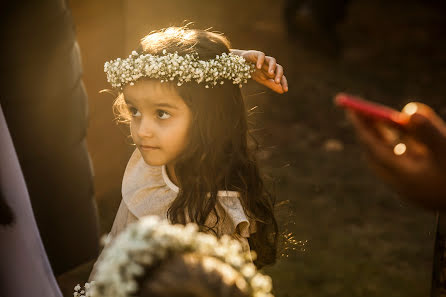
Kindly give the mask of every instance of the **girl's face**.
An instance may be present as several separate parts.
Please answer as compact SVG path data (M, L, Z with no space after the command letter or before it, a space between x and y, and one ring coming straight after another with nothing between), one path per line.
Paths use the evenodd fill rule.
M131 134L134 142L138 148L144 160L148 165L155 166L165 165L169 166L174 165L176 161L186 147L191 124L192 114L189 108L175 90L168 84L153 80L140 80L132 86L128 85L123 90L125 100L129 111L132 116L130 126Z

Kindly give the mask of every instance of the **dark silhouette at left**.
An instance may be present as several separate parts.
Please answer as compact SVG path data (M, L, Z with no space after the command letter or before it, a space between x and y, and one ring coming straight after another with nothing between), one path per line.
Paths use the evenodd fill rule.
M2 23L0 30L0 69L1 103L25 179L37 224L48 257L55 274L59 275L97 256L99 247L96 208L93 196L93 188L92 171L85 141L87 122L87 96L81 79L82 71L79 50L75 37L72 17L66 2L62 0L45 1L3 2L0 6L0 16Z

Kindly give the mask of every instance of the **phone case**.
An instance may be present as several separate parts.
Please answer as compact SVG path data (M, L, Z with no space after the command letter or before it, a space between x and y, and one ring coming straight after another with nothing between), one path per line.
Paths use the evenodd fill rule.
M400 126L404 125L407 121L407 117L400 112L392 108L380 104L365 100L359 97L354 96L344 93L338 93L335 98L335 104L341 107L352 110L363 115L380 121L384 121L391 124L395 125Z

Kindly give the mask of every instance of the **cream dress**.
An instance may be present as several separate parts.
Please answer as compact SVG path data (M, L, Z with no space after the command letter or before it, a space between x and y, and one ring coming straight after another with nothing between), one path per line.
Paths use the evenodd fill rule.
M154 215L167 220L167 213L170 206L178 194L179 189L169 178L165 166L150 166L145 163L138 149L136 149L133 153L128 163L124 174L122 186L122 199L109 235L112 239L125 229L126 226L137 221L144 216ZM211 212L205 224L213 229L218 237L227 234L238 240L241 244L244 251L249 251L249 246L247 238L255 231L255 222L247 216L240 201L240 194L235 191L219 191L217 194L217 204L216 208L219 219L219 223L215 226L216 219L215 214ZM95 269L94 267L89 279L94 275Z

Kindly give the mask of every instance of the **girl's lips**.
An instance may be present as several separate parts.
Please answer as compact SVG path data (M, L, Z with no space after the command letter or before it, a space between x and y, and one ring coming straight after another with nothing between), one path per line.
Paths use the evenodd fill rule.
M150 150L159 149L159 147L151 146L143 145L139 145L139 147L143 150Z

